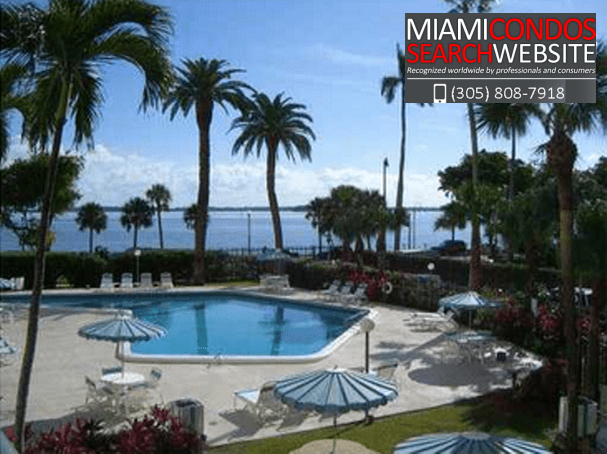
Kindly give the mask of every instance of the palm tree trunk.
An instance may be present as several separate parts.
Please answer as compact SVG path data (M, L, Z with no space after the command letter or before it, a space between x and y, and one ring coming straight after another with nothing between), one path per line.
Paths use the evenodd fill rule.
M401 215L403 204L404 180L404 176L406 147L406 114L405 91L404 82L401 85L401 144L400 149L399 172L397 185L396 208L396 221L394 237L394 251L400 251L401 231Z
M93 228L90 228L89 231L89 253L92 253L93 251Z
M481 284L481 249L480 226L480 220L476 208L473 209L472 217L471 251L469 273L469 289L476 291L480 290ZM476 123L474 113L473 104L467 104L472 148L472 176L473 190L476 198L478 186L478 144Z
M283 242L279 209L277 199L275 192L275 170L276 162L277 142L273 140L268 145L267 167L266 180L268 198L273 224L275 244L275 249L279 250L283 248Z
M602 270L603 275L594 280L592 285L591 308L591 320L588 355L588 385L586 388L586 394L595 401L599 401L599 392L598 388L599 380L599 363L598 365L599 353L600 325L600 313L601 309L604 305L606 297L607 277ZM603 270L606 270L603 263Z
M72 85L70 82L63 85L55 122L55 134L53 141L43 201L41 209L40 225L34 273L34 277L25 344L16 402L15 433L17 438L16 447L19 452L24 447L25 439L24 427L31 375L35 354L37 338L40 301L44 279L45 267L46 238L50 222L52 202L57 173L59 153Z
M210 169L210 137L209 130L212 119L212 113L213 105L212 100L205 100L196 103L199 134L199 186L197 204L198 206L197 215L195 219L195 241L194 264L193 276L192 280L194 284L203 285L205 280L206 229L207 230L209 195Z
M562 302L567 359L567 379L568 415L567 442L568 452L576 452L577 438L577 413L579 386L579 367L578 342L575 325L576 321L575 308L573 302L573 274L572 251L573 225L572 204L572 172L575 153L575 145L564 131L556 129L548 144L548 162L556 176L558 189L560 234L560 257L562 288Z
M137 242L138 232L138 228L137 224L135 224L134 229L134 243L133 250L137 249Z
M516 155L516 130L513 123L511 129L512 142L511 147L511 158L509 162L509 182L508 199L510 203L514 200L514 174L515 170L514 170Z
M159 235L160 245L160 249L163 249L163 235L161 219L161 210L159 205L157 210L158 220Z

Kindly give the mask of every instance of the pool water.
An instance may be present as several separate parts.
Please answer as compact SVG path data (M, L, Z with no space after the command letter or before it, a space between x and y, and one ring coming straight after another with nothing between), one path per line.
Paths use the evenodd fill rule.
M132 345L132 352L136 354L153 355L201 355L286 356L309 355L318 352L337 338L369 312L365 309L326 306L304 302L233 292L214 291L189 293L115 294L73 296L44 296L42 304L67 306L129 308L136 317L164 327L168 333L166 337Z

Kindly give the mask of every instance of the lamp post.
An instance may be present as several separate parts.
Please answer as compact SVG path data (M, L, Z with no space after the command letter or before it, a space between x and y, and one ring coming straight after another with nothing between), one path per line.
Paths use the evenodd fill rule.
M140 249L136 249L134 250L135 262L135 280L136 282L140 282L139 275L139 259L141 255L141 251Z
M387 168L389 165L388 159L389 158L385 157L383 163L383 196L387 206L387 201L386 197L387 195L386 176L386 172Z
M247 213L247 217L248 235L248 253L250 256L251 252L251 213L249 210Z
M368 373L369 371L369 333L375 328L375 323L369 318L365 317L365 318L361 320L360 325L361 329L365 334L365 372Z

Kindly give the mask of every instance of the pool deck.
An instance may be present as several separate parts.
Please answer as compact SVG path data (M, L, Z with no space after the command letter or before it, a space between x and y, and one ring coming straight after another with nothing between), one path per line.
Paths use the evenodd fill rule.
M359 332L325 358L315 363L301 364L253 364L249 365L215 364L161 364L162 374L160 389L164 403L187 397L199 400L204 406L204 427L210 446L273 436L332 425L332 418L315 416L302 417L295 415L270 422L262 426L240 406L234 407L234 391L260 386L278 377L304 371L338 367L364 367L365 335ZM392 307L371 303L365 306L377 310L376 327L370 334L370 367L390 361L400 362L395 377L399 385L400 395L396 400L371 412L376 417L438 406L481 395L495 389L509 387L512 381L504 367L494 364L467 363L446 356L445 334L438 331L421 331L408 321L414 312L409 309ZM100 378L100 368L116 364L114 343L88 340L78 336L77 331L83 325L107 318L107 313L42 308L41 312L37 348L30 388L27 421L46 421L50 423L69 419L82 410L87 390L83 377ZM15 402L21 364L19 356L11 365L0 367L0 428L14 423ZM1 334L23 351L27 319L26 309L16 309L12 323L3 323ZM319 293L298 290L285 297L303 300L317 299ZM148 375L152 364L126 363L126 369ZM362 420L362 412L351 412L338 418L338 424ZM205 287L200 290L215 290L219 287Z

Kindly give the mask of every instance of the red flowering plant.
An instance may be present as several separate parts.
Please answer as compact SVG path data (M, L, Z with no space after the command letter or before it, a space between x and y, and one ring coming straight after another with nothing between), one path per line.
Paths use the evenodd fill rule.
M386 274L381 271L373 274L367 273L361 269L351 269L348 275L348 279L357 285L359 285L363 283L367 285L367 296L369 300L376 300L380 291L381 291L389 280Z
M41 435L25 449L25 454L49 454L53 453L70 454L97 454L101 453L140 454L187 454L198 452L201 441L195 432L186 427L180 419L169 414L169 410L154 406L151 411L151 416L145 415L141 420L135 419L129 422L130 427L116 434L104 433L100 422L77 419L75 424L67 423L55 430Z
M537 332L541 341L538 346L540 353L550 357L556 356L560 348L564 345L563 326L563 320L561 310L557 307L552 307L547 304L542 304L538 307L537 328Z
M530 310L526 308L512 295L504 305L495 311L496 333L501 337L518 345L524 346L528 345L531 336L533 332L534 324L534 320L533 315Z

